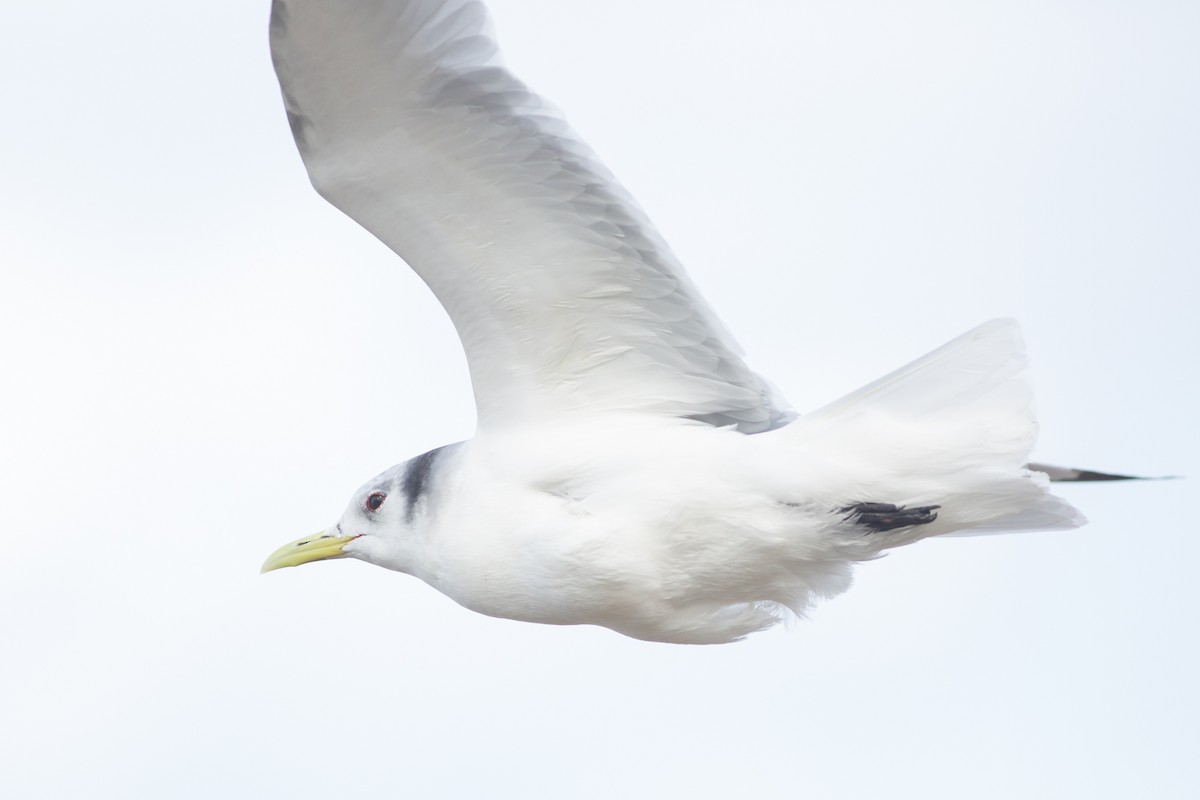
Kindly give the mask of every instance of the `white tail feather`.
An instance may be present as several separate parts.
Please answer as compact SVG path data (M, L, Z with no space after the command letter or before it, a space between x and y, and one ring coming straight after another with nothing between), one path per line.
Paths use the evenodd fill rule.
M1000 319L986 323L912 363L807 416L787 428L804 437L807 447L819 449L825 440L830 445L821 455L837 473L860 484L864 496L854 499L914 506L940 505L937 521L913 529L913 538L957 532L968 533L1074 528L1086 522L1080 513L1063 500L1050 494L1048 477L1025 468L1038 431L1020 329L1014 320Z

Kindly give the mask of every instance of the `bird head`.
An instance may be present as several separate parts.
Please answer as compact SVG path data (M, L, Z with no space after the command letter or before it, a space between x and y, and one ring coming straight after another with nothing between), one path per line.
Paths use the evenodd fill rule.
M327 529L286 544L271 554L261 567L263 572L324 560L352 557L399 571L410 572L418 539L414 534L419 525L431 483L430 479L438 451L431 451L394 467L373 478L356 491L338 522Z

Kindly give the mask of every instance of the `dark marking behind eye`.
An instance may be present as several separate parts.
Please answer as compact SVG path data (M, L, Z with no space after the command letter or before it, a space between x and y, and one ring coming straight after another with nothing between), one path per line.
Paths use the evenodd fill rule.
M417 503L429 492L431 472L437 456L445 447L440 447L413 458L409 462L402 481L401 488L407 501L406 518L409 522L413 519Z

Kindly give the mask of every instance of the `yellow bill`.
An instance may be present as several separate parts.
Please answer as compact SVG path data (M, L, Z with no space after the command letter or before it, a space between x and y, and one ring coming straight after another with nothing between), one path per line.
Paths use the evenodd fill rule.
M343 547L357 536L336 536L319 532L285 545L273 552L263 564L261 571L263 573L286 567L293 567L314 561L345 557Z

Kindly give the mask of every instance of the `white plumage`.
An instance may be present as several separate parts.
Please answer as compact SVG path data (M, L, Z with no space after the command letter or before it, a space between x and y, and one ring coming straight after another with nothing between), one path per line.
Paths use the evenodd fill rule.
M640 209L554 110L501 67L482 4L465 0L274 0L271 48L296 140L317 191L398 252L436 293L460 332L480 412L477 437L398 465L361 488L335 527L277 551L265 568L346 555L415 575L468 607L486 614L554 624L599 624L641 639L712 644L737 639L847 588L852 563L928 536L957 532L1073 527L1083 518L1048 491L1048 477L1024 467L1037 432L1019 332L1013 321L994 321L828 407L798 418L778 393L744 364L739 350Z

